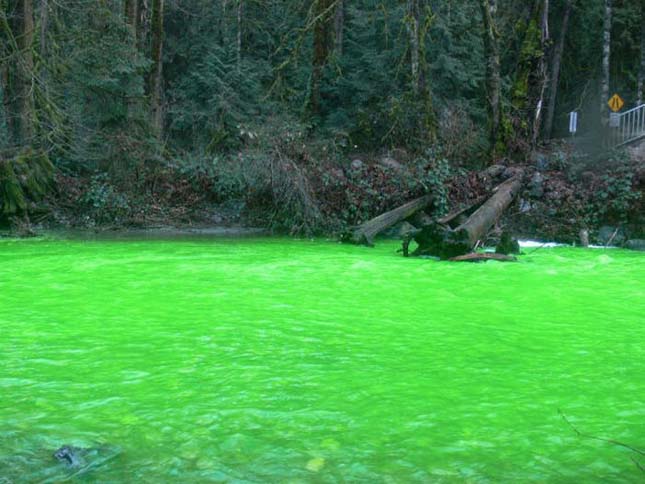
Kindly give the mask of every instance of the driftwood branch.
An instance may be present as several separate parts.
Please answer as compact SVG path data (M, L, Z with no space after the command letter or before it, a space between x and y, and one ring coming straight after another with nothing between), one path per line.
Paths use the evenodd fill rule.
M377 217L363 224L356 228L349 238L349 241L358 244L372 246L377 235L398 223L412 216L416 213L430 205L433 199L432 195L425 195Z
M484 262L490 260L494 260L504 262L517 262L517 258L512 256L495 253L473 253L464 255L451 258L448 260L455 262Z
M558 411L564 421L579 437L591 439L607 443L625 448L641 456L645 456L645 451L641 450L630 445L616 440L599 437L592 435L584 433L577 429L570 421L562 411L560 408ZM638 468L640 470L645 473L645 468L636 459L632 458L631 459Z

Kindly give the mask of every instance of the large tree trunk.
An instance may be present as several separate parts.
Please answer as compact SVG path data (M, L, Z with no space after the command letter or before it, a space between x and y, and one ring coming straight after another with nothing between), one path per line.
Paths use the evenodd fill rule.
M343 52L344 27L345 25L345 0L338 0L338 3L336 9L334 21L334 36L335 34L334 50L337 57L341 57Z
M425 7L425 0L408 0L407 28L409 36L410 60L412 87L419 100L421 119L418 136L426 142L433 141L436 137L437 122L434 111L430 86L428 80L428 68L426 56L425 39L429 25Z
M361 225L355 230L350 238L350 241L358 244L373 245L374 239L378 234L400 222L409 218L425 208L432 203L433 199L432 195L425 195L395 209L385 213Z
M573 0L567 0L565 7L559 39L554 51L552 60L550 85L549 94L549 101L545 119L544 138L549 139L552 137L553 127L560 75L561 62L572 9L573 7Z
M311 82L310 86L309 109L314 116L321 115L321 85L324 68L327 63L329 55L330 33L330 24L331 10L335 0L314 0L314 5L313 52Z
M610 75L611 38L612 16L612 0L605 0L604 5L603 45L602 64L601 95L600 109L602 126L607 126L608 122L609 114L607 102L609 101Z
M425 255L435 256L446 259L466 254L472 250L478 242L483 241L488 231L501 216L521 189L523 175L519 174L498 186L492 196L463 223L456 228L452 229L438 223L425 226L413 237L419 246L412 255Z
M34 19L33 0L19 0L17 4L16 17L18 28L16 39L20 53L16 73L16 99L18 106L18 133L19 142L23 145L30 145L34 143L34 131L35 117L33 83L34 61L33 53Z
M11 81L10 62L2 62L0 65L0 88L2 91L2 96L5 122L7 126L7 133L9 137L5 144L10 145L14 144L15 131L14 126L14 116L12 115L13 107L11 101L11 95L10 91ZM10 46L10 40L13 36L12 31L7 18L7 4L6 0L0 0L0 55L4 58L8 58L14 46Z
M141 52L146 52L146 48L150 24L149 19L149 0L131 0L136 2L136 24L134 25L137 41L137 46Z
M157 136L161 137L163 128L163 111L162 100L163 78L163 61L162 57L163 51L163 38L164 34L163 25L163 14L164 0L153 0L152 13L152 69L150 77L150 91L152 115L152 123Z
M124 8L124 12L125 20L127 24L131 29L134 36L135 41L137 37L138 17L138 0L125 0Z
M407 26L410 42L410 63L412 79L415 84L415 89L419 95L420 59L420 6L419 4L420 0L408 0L408 21Z
M523 40L512 93L512 104L516 118L521 121L519 127L522 135L535 146L539 134L542 118L544 95L547 82L547 69L545 55L549 40L548 16L549 10L549 0L536 0L526 27L526 33Z
M643 103L643 92L645 81L645 0L641 0L641 12L640 53L640 65L638 77L637 90L637 104L640 105Z
M243 12L243 0L238 0L237 13L237 28L236 51L236 64L238 72L239 73L241 69L242 51L243 27L242 28Z
M39 54L41 59L44 60L47 55L47 34L49 26L49 4L48 0L41 0L40 9L40 25Z
M535 83L529 85L534 86L536 90L536 99L533 100L535 106L534 111L533 127L531 131L532 137L532 144L535 145L540 137L540 129L542 125L544 102L546 88L548 81L548 70L546 53L550 40L549 18L550 0L543 0L541 12L540 31L540 46L542 54L537 67Z
M503 140L501 136L502 112L501 99L501 65L499 51L499 35L495 20L496 6L496 0L480 0L480 4L483 18L484 28L483 36L486 55L486 73L487 103L489 122L489 138L492 153L495 154Z

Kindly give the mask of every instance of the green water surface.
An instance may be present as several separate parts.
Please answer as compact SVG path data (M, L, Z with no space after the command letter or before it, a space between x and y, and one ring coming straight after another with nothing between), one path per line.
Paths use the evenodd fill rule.
M403 482L572 482L643 482L645 478L632 459L645 466L645 459L623 447L578 436L559 414L559 408L579 431L645 448L645 259L643 254L618 250L542 249L524 257L519 264L463 264L401 258L392 242L371 249L320 242L267 239L248 240L199 239L166 241L0 241L0 482L59 482L67 478L84 482ZM54 450L65 444L99 449L87 468L68 469L51 457Z

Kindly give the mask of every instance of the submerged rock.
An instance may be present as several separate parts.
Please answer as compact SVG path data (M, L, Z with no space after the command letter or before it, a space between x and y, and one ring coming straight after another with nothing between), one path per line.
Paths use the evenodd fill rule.
M645 251L645 239L633 239L628 241L625 245L625 248L632 250L641 251Z
M87 449L84 449L68 445L64 445L56 451L53 455L57 460L64 463L70 467L80 467L85 465L85 460L82 456L87 453Z
M83 473L102 465L120 455L122 450L119 447L107 445L100 445L96 447L89 448L85 448L68 445L64 445L54 452L53 457L68 468L76 473Z

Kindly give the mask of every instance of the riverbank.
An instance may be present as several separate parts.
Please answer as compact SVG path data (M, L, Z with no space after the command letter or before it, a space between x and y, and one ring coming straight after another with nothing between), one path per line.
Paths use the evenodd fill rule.
M523 189L491 232L491 244L504 228L516 237L576 244L583 230L589 233L591 243L623 245L628 239L645 239L645 157L639 153L617 153L601 159L577 155L563 144L535 154L521 163L505 161L479 169L467 169L449 162L436 153L428 152L423 156L412 156L401 150L378 154L343 155L301 146L287 158L277 157L260 162L260 155L244 154L217 162L144 164L128 177L118 177L105 173L56 173L46 197L31 201L22 213L5 218L5 232L15 236L30 236L49 231L83 231L90 233L218 232L243 235L247 232L337 237L363 222L425 193L431 194L433 200L426 214L433 217L487 195L501 182L521 172L524 179ZM398 226L387 235L398 237Z

